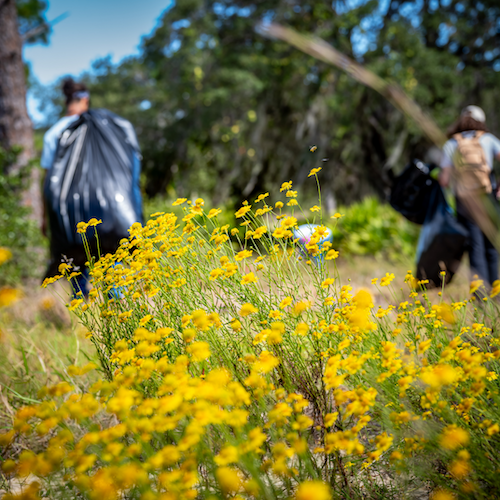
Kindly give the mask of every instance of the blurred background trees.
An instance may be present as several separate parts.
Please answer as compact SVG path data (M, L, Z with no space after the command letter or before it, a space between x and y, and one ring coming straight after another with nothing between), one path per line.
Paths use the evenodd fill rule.
M93 107L106 107L133 121L143 148L145 188L148 195L204 195L214 204L237 202L271 189L284 180L292 179L296 185L304 181L311 167L323 164L322 191L327 209L375 194L382 198L388 189L387 168L401 168L411 156L424 157L429 145L416 128L380 96L348 78L345 74L284 44L261 36L256 29L257 22L275 21L321 38L387 79L398 83L445 128L456 118L462 106L473 103L485 108L491 132L500 133L500 12L498 0L351 1L296 0L181 0L163 14L155 31L143 39L141 54L114 66L109 59L98 60L86 76L91 88ZM43 102L57 112L58 98L55 89L43 89ZM311 145L319 147L314 155L308 152Z

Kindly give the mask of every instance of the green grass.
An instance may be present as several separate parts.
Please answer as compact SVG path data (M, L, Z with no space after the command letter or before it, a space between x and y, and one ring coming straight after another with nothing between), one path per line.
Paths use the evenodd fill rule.
M18 407L37 399L38 390L43 386L65 378L65 368L70 364L84 364L86 359L95 360L95 352L93 346L85 337L86 332L74 316L67 312L63 302L65 290L61 287L55 287L53 291L59 294L31 287L24 292L24 297L12 306L0 310L0 344L0 379L2 402L4 407L1 413L9 413L8 406Z

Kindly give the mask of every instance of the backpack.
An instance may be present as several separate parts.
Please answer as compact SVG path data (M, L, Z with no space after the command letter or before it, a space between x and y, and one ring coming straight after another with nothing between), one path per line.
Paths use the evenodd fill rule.
M454 159L455 169L454 173L456 194L460 197L464 197L484 194L488 194L492 192L492 185L490 177L491 170L488 164L484 150L480 143L480 138L484 132L482 131L476 131L473 137L464 137L460 132L452 136L457 142L457 148L455 152Z

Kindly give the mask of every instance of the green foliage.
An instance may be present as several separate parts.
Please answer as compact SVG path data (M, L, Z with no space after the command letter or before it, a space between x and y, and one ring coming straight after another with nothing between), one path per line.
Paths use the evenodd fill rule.
M19 31L22 37L26 37L27 34L31 34L23 41L30 43L35 43L39 42L46 43L48 42L48 34L50 30L46 24L45 13L47 9L47 2L40 0L16 0L17 13L18 17Z
M289 178L299 187L318 159L328 158L323 174L323 192L329 208L339 204L349 204L368 195L385 196L388 186L384 166L402 167L409 157L422 157L429 146L421 131L375 92L356 83L345 74L278 41L264 38L255 28L258 22L269 19L321 38L390 81L396 82L445 128L456 118L461 107L473 102L487 108L489 126L493 133L500 131L498 86L500 82L499 63L499 38L482 28L498 22L500 10L493 0L477 6L472 1L402 2L391 1L384 8L376 1L358 2L353 9L340 2L289 0L255 2L244 0L204 1L175 2L163 15L155 31L143 39L141 54L114 66L109 59L98 60L85 78L91 89L93 107L106 107L133 121L143 149L147 194L163 196L170 187L186 196L203 196L218 206L228 201L237 204ZM307 154L310 145L318 146L316 158ZM44 103L57 100L49 91Z
M354 204L347 208L340 209L340 213L344 214L339 225L334 229L334 247L342 250L346 253L354 255L364 255L383 256L392 260L411 259L414 254L419 231L419 227L407 221L386 203L382 203L373 197L367 197L362 202Z
M231 200L236 204L288 178L299 186L316 162L307 152L312 143L318 146L318 156L330 158L324 171L324 196L337 203L348 204L372 193L383 198L388 185L383 166L389 162L392 167L402 167L410 156L422 157L429 145L419 130L376 93L354 82L347 75L284 44L264 38L255 29L256 23L270 19L323 39L390 81L398 83L445 128L455 119L461 107L472 102L485 106L492 131L498 130L498 73L490 69L498 66L498 36L485 33L479 20L489 27L500 19L500 9L491 1L477 8L473 2L436 2L436 8L426 2L390 2L385 13L375 1L358 2L356 8L346 8L342 2L300 1L193 1L177 3L165 12L155 31L143 40L142 54L115 67L107 59L97 63L88 77L93 105L108 107L130 119L136 126L143 148L147 190L150 195L163 194L172 184L177 191L209 197L215 206Z
M6 247L13 253L13 259L0 267L0 286L6 284L18 286L20 281L37 275L40 266L42 242L40 232L35 223L29 216L29 209L21 204L21 194L28 182L30 169L35 167L31 165L21 170L18 175L7 175L5 167L13 162L19 152L19 148L13 148L10 152L0 147L0 247Z

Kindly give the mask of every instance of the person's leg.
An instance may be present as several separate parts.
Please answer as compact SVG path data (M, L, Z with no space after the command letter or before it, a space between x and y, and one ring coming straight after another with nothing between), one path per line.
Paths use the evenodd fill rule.
M125 296L124 292L126 291L126 287L120 286L113 286L113 288L109 291L108 296L109 299L121 299ZM122 265L121 262L118 262L112 265L114 269L117 266Z
M478 275L479 279L483 280L485 284L489 283L489 276L488 267L486 259L485 240L483 233L475 223L467 219L460 221L466 228L469 234L467 245L467 250L469 254L469 259L472 276Z
M494 281L498 280L498 253L496 249L488 238L484 236L485 251L485 255L488 269L488 280L490 285L492 285Z
M70 284L72 288L72 294L73 298L84 298L88 296L88 284L89 278L88 269L85 267L81 267L80 270L81 274L71 279Z

